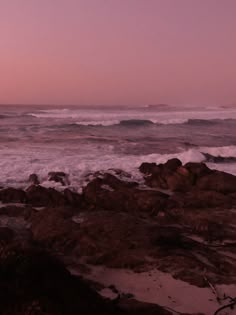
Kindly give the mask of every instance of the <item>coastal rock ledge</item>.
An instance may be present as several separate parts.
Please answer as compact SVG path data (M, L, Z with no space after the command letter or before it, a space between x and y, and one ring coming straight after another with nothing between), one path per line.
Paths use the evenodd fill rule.
M188 163L184 165L177 159L173 159L164 164L142 163L139 168L146 186L130 180L126 181L111 173L99 173L78 193L70 189L69 175L62 172L50 172L51 180L62 185L63 189L46 188L40 185L37 174L31 175L30 186L25 189L5 187L0 190L0 314L66 315L87 314L170 314L174 311L186 314L194 314L199 313L210 314L225 303L224 294L234 299L236 294L236 176L208 168L204 163ZM173 291L173 284L184 286L185 298ZM191 292L201 292L196 303L183 301L190 298ZM140 279L144 292L135 286L135 281L130 285L130 278ZM146 286L153 279L158 294L153 294L154 286ZM162 283L160 279L169 279ZM106 279L105 274L110 274Z

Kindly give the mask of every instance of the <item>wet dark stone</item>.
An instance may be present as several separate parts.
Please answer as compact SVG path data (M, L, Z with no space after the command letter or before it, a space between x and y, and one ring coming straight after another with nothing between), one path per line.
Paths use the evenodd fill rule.
M27 202L32 205L37 207L44 206L59 206L64 205L66 204L66 200L62 193L52 188L46 188L42 186L38 185L37 186L33 185L29 187L28 187L26 191L27 198Z
M14 188L9 187L11 188L7 188L0 190L0 200L4 203L25 203L26 199L26 194L23 190Z

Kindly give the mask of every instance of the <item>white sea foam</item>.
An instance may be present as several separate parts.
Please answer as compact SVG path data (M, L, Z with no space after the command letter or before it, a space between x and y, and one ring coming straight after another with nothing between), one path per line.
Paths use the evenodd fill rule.
M121 169L131 174L131 180L136 180L142 183L142 175L138 169L142 162L147 162L164 163L169 159L175 157L179 158L184 163L191 162L200 162L204 160L204 157L200 151L195 149L190 149L181 153L169 154L130 155L105 154L99 157L95 151L87 154L82 154L78 151L62 150L53 148L49 149L41 148L36 148L20 150L11 149L0 150L0 166L1 172L0 185L11 186L26 187L28 176L32 173L38 174L45 187L54 186L58 189L62 188L60 184L48 181L48 172L53 171L63 171L69 174L69 179L71 184L71 188L78 191L86 184L89 179L87 175L97 171L106 171L109 169ZM217 168L231 173L236 175L236 163L229 164L210 164L213 168ZM235 151L235 147L231 146L230 157ZM216 152L222 148L208 148Z

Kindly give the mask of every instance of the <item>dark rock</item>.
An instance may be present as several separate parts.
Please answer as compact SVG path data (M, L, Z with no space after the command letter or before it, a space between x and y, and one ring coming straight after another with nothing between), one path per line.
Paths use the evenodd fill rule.
M209 174L214 172L205 165L207 164L201 163L190 162L184 165L184 167L193 175L194 181L195 183L197 179L201 177Z
M181 162L177 159L171 159L163 165L156 165L152 163L144 163L140 166L140 170L146 174L145 182L149 186L166 190L187 192L192 189L192 187L196 185L197 188L203 190L210 190L219 192L224 193L234 193L236 190L236 176L222 172L214 170L209 169L204 163L188 163L181 167Z
M196 185L198 189L205 190L210 190L219 192L225 194L232 193L236 192L236 176L223 172L218 171L214 171L209 174L202 177L198 179Z
M167 185L168 189L169 189L172 191L183 191L185 192L191 189L192 187L193 182L189 172L187 169L181 166L176 169L174 173L168 174L165 175L165 181Z
M154 163L142 163L139 169L146 175L145 180L146 184L151 187L155 188L159 188L165 190L180 191L185 190L189 190L189 186L193 184L190 176L188 170L182 167L182 163L178 158L174 158L169 160L164 164L157 165Z
M169 208L174 207L180 207L188 209L192 209L196 208L201 209L221 207L227 208L231 208L233 203L233 201L231 197L215 191L209 191L199 190L195 188L188 192L182 193L177 193L171 196L169 204L168 203Z
M168 203L168 201L169 195L163 193L158 191L148 190L134 190L132 193L130 200L128 198L128 206L127 211L134 210L149 214L150 215L157 215L159 211L164 211Z
M112 181L104 181L103 179L97 178L88 184L83 190L83 195L85 200L88 204L93 205L93 209L115 210L119 211L132 212L140 211L150 213L157 214L159 210L163 210L167 203L168 195L157 191L147 190L140 190L132 187L132 183L124 183L117 181L112 178ZM109 186L107 185L109 182Z
M179 248L186 249L192 249L194 246L194 242L190 240L183 236L180 229L172 227L161 227L161 226L157 228L156 229L152 236L151 240L153 245L158 246L165 250L169 249L173 250L174 249L181 249Z
M145 179L147 185L154 188L159 188L164 190L179 191L185 191L190 190L193 183L192 177L189 171L184 167L182 165L181 161L177 159L172 159L168 161L163 165L162 164L158 165L151 165L144 163L139 168L147 175Z
M54 251L59 251L65 254L67 252L77 246L77 233L79 226L71 220L73 212L70 208L48 208L40 211L32 216L31 221L31 226L32 236L34 240L47 248L50 248Z
M26 194L23 190L14 188L6 188L1 190L0 191L0 200L4 203L24 203L26 200Z
M129 268L136 268L137 266L144 265L150 248L150 240L148 228L148 224L143 219L138 216L128 213L113 211L100 211L95 213L91 212L87 212L85 219L80 224L78 230L78 239L79 253L82 257L86 257L86 262L93 264L102 264L110 267Z
M20 249L27 248L31 246L31 242L32 240L30 231L25 229L20 229L18 226L18 230L14 229L14 230L8 227L1 227L0 230L0 263L1 265L1 260L5 258L10 254L12 254L16 252ZM1 279L0 284L2 280L2 279L0 278ZM1 296L1 291L0 294Z
M197 179L212 172L205 164L201 163L188 163L184 166L182 166L182 163L179 159L175 158L169 160L164 164L157 165L154 163L142 163L140 167L140 171L145 174L145 181L148 186L155 188L159 188L164 190L179 191L186 191L190 190L192 186L196 183Z
M28 182L34 185L39 185L40 183L39 178L38 180L38 175L33 173L34 174L30 174L29 177Z
M145 182L147 186L154 188L158 188L164 190L168 190L169 188L167 183L165 179L162 175L161 173L153 173L152 175L145 178Z
M159 173L161 172L161 168L162 164L158 165L155 163L149 163L145 162L141 164L139 168L140 172L141 172L147 175L148 174Z
M111 188L115 190L119 189L128 188L137 187L139 183L127 181L123 181L119 179L115 176L111 174L107 173L105 173L102 178L102 185L106 185L111 187Z
M25 217L23 218L28 219L33 211L35 211L32 208L27 206L21 207L13 205L9 205L0 208L0 215L6 215L10 217Z
M67 174L63 172L49 172L48 175L48 179L49 181L53 181L58 182L62 184L62 186L65 186L70 184L68 177L68 174Z
M171 172L177 171L176 170L177 168L181 166L182 166L182 162L178 159L177 158L173 158L173 159L168 160L164 165L166 169L167 169Z
M66 200L66 204L72 206L80 206L82 203L83 202L82 197L81 195L77 193L70 190L71 189L66 188L63 193L64 196Z
M62 206L69 207L67 206L73 207L77 207L81 205L82 203L82 199L81 195L70 190L68 188L61 192L58 191L53 188L46 188L42 186L38 185L37 186L33 185L29 187L28 187L26 191L27 197L27 202L32 205L35 206L41 207L42 206L46 206L55 207Z
M26 191L27 198L27 202L32 205L35 206L57 206L66 205L66 200L62 193L52 188L46 188L42 186L38 185L38 186L33 185L29 187L28 187Z

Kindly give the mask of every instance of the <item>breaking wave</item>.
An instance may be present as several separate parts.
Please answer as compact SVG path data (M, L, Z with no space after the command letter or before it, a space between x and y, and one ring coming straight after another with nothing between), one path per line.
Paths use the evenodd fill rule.
M153 119L132 119L116 120L100 120L82 121L78 121L77 120L76 125L90 126L112 126L133 127L148 127L152 125L182 125L180 124L187 125L198 126L205 125L203 126L211 125L215 125L226 122L227 123L235 123L236 126L236 120L234 119L214 119L210 120L206 119L186 119L176 118L172 118L170 119L163 120Z

